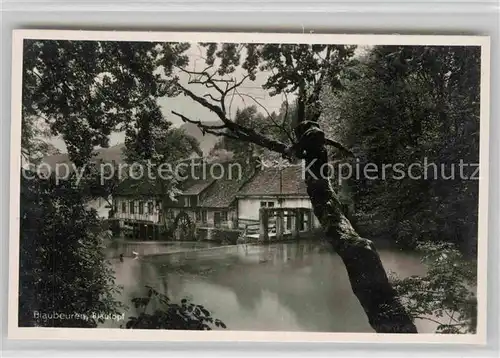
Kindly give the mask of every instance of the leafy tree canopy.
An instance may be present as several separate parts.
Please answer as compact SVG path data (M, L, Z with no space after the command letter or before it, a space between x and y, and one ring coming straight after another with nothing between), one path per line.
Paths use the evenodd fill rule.
M107 147L111 131L125 131L135 123L146 117L157 114L158 108L156 98L171 94L173 89L170 84L174 77L164 77L158 69L171 76L173 66L184 66L189 60L182 54L190 45L179 43L164 43L140 42L134 43L126 42L27 40L24 45L23 82L23 125L29 125L33 118L42 118L49 127L51 135L60 135L64 140L71 158L79 166L89 159L95 146Z
M343 70L341 90L325 89L322 95L323 114L321 124L331 137L353 149L361 168L368 163L376 164L380 170L385 165L403 164L405 173L412 163L420 164L412 169L413 177L422 178L416 180L407 175L403 178L394 178L392 168L387 169L386 179L373 180L363 176L349 181L359 223L375 237L388 237L402 245L413 246L419 241L448 241L471 253L475 252L477 233L478 180L471 179L476 167L468 166L463 171L467 179L461 178L459 163L474 164L479 163L479 97L480 49L472 47L377 46L360 58L357 64Z

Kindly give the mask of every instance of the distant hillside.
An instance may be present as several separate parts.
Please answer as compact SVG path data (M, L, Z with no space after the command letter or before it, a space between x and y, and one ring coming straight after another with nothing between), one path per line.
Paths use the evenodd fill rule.
M105 162L110 162L114 161L118 163L124 162L124 157L122 151L126 144L122 143L111 147L98 149L96 151L97 155L97 159L103 160ZM52 166L59 163L70 163L69 158L67 152L62 154L58 154L45 157L42 161Z
M200 147L206 157L210 151L215 145L218 140L218 137L212 134L207 133L204 135L197 125L192 123L184 123L180 128L185 130L186 133L197 139L200 144ZM205 122L205 124L210 125L220 125L220 122Z
M217 136L210 134L203 135L201 131L195 124L185 123L181 127L187 134L192 136L197 139L200 144L200 147L206 157L209 153L219 138ZM110 162L114 161L118 164L126 161L122 152L125 146L124 142L111 147L99 149L97 151L97 158L106 162ZM58 154L45 157L42 161L48 164L51 168L55 168L55 164L64 163L69 163L68 153ZM220 124L217 122L206 122L207 125L215 125Z
M124 156L122 153L122 151L125 146L124 142L111 147L98 149L96 150L97 156L97 160L102 160L103 162L110 163L114 161L118 164L124 162ZM55 170L56 164L62 164L64 163L70 165L71 168L69 157L67 153L59 154L47 156L42 159L42 162L47 164L51 170ZM60 171L60 175L65 176L66 174L64 167L59 169Z

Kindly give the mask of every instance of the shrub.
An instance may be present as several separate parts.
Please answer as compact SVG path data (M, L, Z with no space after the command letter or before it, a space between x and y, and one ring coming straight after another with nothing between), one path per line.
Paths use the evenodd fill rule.
M104 320L98 316L117 314L122 306L113 298L120 288L115 284L114 273L105 258L103 228L95 210L86 209L86 197L72 179L57 184L52 178L42 179L38 178L28 179L21 175L20 220L19 304L19 326L30 326L61 327L95 327ZM64 315L64 319L54 318L54 315Z
M212 317L210 312L203 306L192 303L187 299L182 299L180 304L172 303L167 295L160 293L150 286L146 286L148 291L146 296L131 299L137 310L142 308L142 312L136 317L130 317L126 325L126 329L158 329L181 330L212 330L213 326L226 329L226 325L221 321ZM161 307L153 310L152 306Z
M475 333L477 321L477 301L475 292L477 281L476 266L474 262L466 261L453 244L445 243L427 243L418 245L418 250L423 253L423 261L429 269L424 277L414 276L399 280L393 273L392 278L394 286L411 316L416 319L423 319L432 321L437 324L436 333Z

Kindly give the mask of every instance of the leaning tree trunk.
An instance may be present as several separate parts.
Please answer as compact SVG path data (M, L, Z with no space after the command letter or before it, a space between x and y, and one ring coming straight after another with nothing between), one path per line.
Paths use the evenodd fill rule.
M301 157L305 159L305 182L307 186L307 191L311 201L314 213L320 222L327 239L342 259L345 265L353 291L363 308L373 329L378 333L417 333L417 330L411 318L403 307L389 281L379 255L370 240L360 237L342 211L341 204L328 179L327 170L328 157L323 134L316 122L303 122L297 132L300 142Z
M198 121L193 121L179 113L171 111L184 121L198 125L204 132L228 137L255 144L281 154L286 157L296 157L305 159L307 169L305 180L315 216L319 219L328 240L342 259L346 267L353 291L359 300L368 318L370 324L378 333L417 333L411 318L403 307L389 281L379 256L372 242L359 236L342 212L341 205L331 186L329 179L321 176L323 166L327 164L327 156L325 135L319 128L317 121L321 112L319 106L319 95L325 74L324 70L316 82L312 95L306 98L306 78L300 79L297 114L294 124L295 132L298 142L289 146L267 137L252 129L231 121L226 115L224 107L219 107L181 86L183 93L206 108L217 114L225 125L219 126L207 126ZM312 114L313 121L306 120L305 110L306 106L305 98L313 110ZM223 129L227 132L217 131Z

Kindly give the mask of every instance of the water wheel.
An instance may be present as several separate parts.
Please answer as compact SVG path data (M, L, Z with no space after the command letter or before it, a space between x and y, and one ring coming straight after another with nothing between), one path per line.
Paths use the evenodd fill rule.
M194 225L191 220L189 216L186 212L180 212L175 219L173 225L173 230L175 239L179 241L189 241L194 240Z

